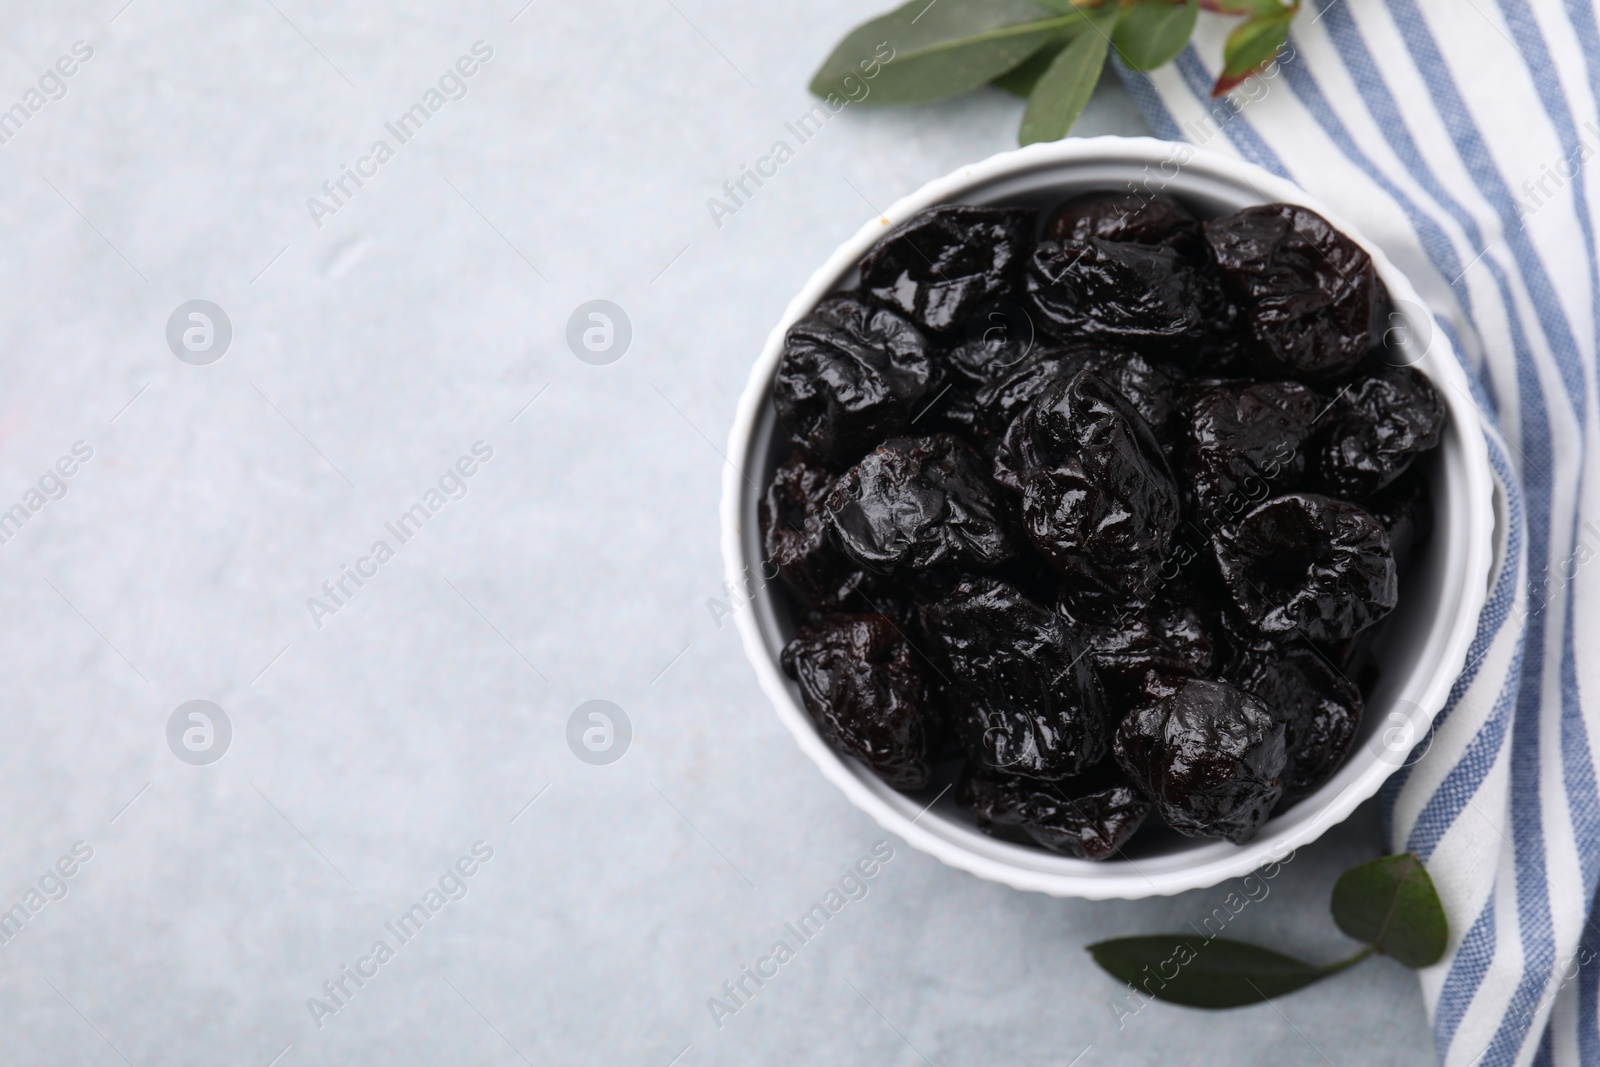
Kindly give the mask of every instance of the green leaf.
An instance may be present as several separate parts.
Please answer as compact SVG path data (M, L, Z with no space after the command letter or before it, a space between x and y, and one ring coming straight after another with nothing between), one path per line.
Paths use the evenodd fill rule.
M1120 57L1125 65L1136 71L1147 71L1162 66L1179 54L1189 39L1195 26L1199 10L1197 0L1145 0L1126 9L1117 27L1113 40Z
M1448 921L1429 874L1413 853L1385 857L1347 870L1338 880L1333 891L1331 906L1335 922L1348 936L1370 943L1379 951L1414 969L1433 965L1443 956L1448 938Z
M1110 45L1110 33L1114 28L1120 12L1114 7L1093 14L1084 30L1062 50L1037 82L1030 96L1019 129L1019 143L1025 145L1037 142L1057 140L1065 136L1088 102L1100 77Z
M1263 999L1288 994L1347 968L1366 956L1370 948L1346 960L1326 966L1313 965L1259 946L1221 938L1210 939L1187 935L1156 935L1109 940L1088 946L1096 962L1113 976L1134 986L1140 995L1192 1007L1218 1009L1259 1004Z
M1251 18L1234 28L1227 39L1224 50L1224 73L1235 76L1246 74L1272 59L1285 41L1293 18L1293 12L1281 11L1275 14Z
M1291 10L1284 10L1277 14L1250 19L1236 27L1228 37L1224 53L1224 68L1213 87L1211 96L1215 97L1230 90L1258 71L1270 64L1285 41L1295 12Z
M1040 78L1059 54L1074 38L1070 35L1065 35L1046 45L1021 64L991 80L990 84L1014 95L1024 98L1029 96Z
M809 89L820 98L832 94L861 103L878 104L920 103L942 99L977 88L1019 65L1069 27L1082 22L1086 15L1078 11L1055 15L1030 0L913 0L906 5L856 28L839 43L815 75Z
M1269 16L1298 7L1298 2L1292 5L1287 5L1280 0L1200 0L1200 5L1203 9L1226 15L1240 15Z

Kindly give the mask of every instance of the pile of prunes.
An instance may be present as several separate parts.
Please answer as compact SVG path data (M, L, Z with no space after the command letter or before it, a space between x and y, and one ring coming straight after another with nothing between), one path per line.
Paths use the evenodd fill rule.
M858 288L828 297L789 331L771 394L786 447L759 507L765 553L787 588L799 630L780 655L822 737L900 791L921 791L961 760L953 796L994 836L1096 861L1118 853L1151 814L1179 834L1246 843L1270 816L1314 792L1344 761L1361 719L1374 626L1396 607L1400 578L1430 537L1429 493L1416 457L1438 446L1446 410L1433 385L1384 342L1392 306L1367 253L1312 210L1274 203L1203 221L1171 196L1110 193L1076 196L1044 219L1031 207L934 207L886 234L860 263Z

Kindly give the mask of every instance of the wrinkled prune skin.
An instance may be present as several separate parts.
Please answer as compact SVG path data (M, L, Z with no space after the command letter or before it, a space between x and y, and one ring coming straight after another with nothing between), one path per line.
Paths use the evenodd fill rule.
M1199 282L1195 270L1172 249L1091 238L1076 243L1041 242L1027 264L1027 289L1033 308L1047 326L1064 337L1087 337L1131 343L1175 344L1198 336L1202 323Z
M1032 340L1011 342L979 337L961 342L949 350L944 357L956 379L977 388L1005 375L1034 357L1036 346Z
M1188 390L1181 403L1184 436L1182 472L1194 518L1203 521L1214 516L1227 520L1229 498L1238 494L1233 511L1241 500L1260 501L1275 492L1299 486L1307 466L1303 447L1325 405L1316 394L1297 382L1232 383L1205 384Z
M818 625L802 629L784 649L779 660L785 672L797 681L806 707L823 737L834 747L862 761L890 786L912 791L929 784L930 768L925 720L930 692L916 654L890 618L880 615L829 616Z
M1155 809L1174 830L1192 837L1221 837L1240 845L1254 838L1283 793L1280 776L1286 762L1285 729L1258 699L1224 682L1180 678L1172 681L1167 697L1131 710L1116 732L1114 745L1117 761L1132 781L1154 801Z
M1252 207L1205 223L1205 235L1224 288L1240 308L1249 339L1249 357L1260 374L1324 383L1351 373L1378 341L1385 297L1368 254L1314 211L1295 205L1271 204Z
M1384 616L1396 605L1398 594L1397 572L1387 533L1373 516L1356 504L1310 493L1291 493L1265 502L1250 510L1234 527L1225 529L1212 540L1215 558L1234 607L1264 635L1287 635L1296 630L1316 642L1341 642Z
M981 334L976 338L964 341L940 355L946 371L943 376L946 386L931 399L931 420L914 416L913 427L920 427L926 422L951 429L973 438L982 439L990 436L982 405L977 400L977 394L992 382L1033 361L1035 348L1032 339L1015 343L984 338Z
M1196 606L1164 591L1149 604L1122 613L1106 623L1082 616L1064 599L1056 608L1072 629L1087 640L1100 682L1114 713L1124 713L1150 696L1148 686L1154 678L1205 677L1213 671L1218 641L1214 625Z
M866 578L865 572L842 554L828 532L824 502L834 483L834 476L799 452L777 468L760 505L759 516L767 560L804 606L835 612L845 607Z
M1176 403L1177 377L1169 364L1148 358L1141 353L1129 352L1102 363L1097 367L1097 374L1125 398L1155 432L1160 433L1171 417Z
M1146 198L1134 193L1115 193L1095 192L1076 197L1062 204L1050 217L1043 232L1046 240L1064 243L1096 238L1112 241L1169 246L1187 254L1197 250L1201 237L1200 223L1182 204L1167 195L1157 193Z
M1286 808L1314 791L1331 776L1348 753L1362 715L1363 703L1359 689L1331 666L1319 652L1302 643L1265 653L1248 651L1231 664L1226 676L1234 685L1259 699L1285 728L1286 762L1280 777L1284 788L1279 808Z
M1038 346L1025 358L997 373L975 393L975 403L979 410L982 430L987 436L996 437L1004 434L1019 413L1049 385L1061 379L1070 378L1082 369L1102 366L1112 361L1133 355L1130 351L1111 344L1102 344L1091 341L1080 341L1061 345Z
M1019 363L978 390L974 397L980 427L986 436L1001 437L1024 407L1054 382L1070 378L1083 369L1095 369L1101 378L1122 394L1154 430L1164 427L1175 408L1178 385L1176 373L1170 365L1147 357L1141 353L1108 345L1080 342L1065 346L1046 348Z
M1167 551L1179 518L1178 489L1160 445L1149 426L1128 401L1092 369L1048 386L1018 417L997 450L994 468L997 481L1014 471L1022 493L1021 517L1029 540L1070 586L1089 594L1135 595Z
M1445 418L1444 401L1426 378L1410 367L1385 367L1380 373L1357 379L1336 398L1330 418L1331 428L1318 455L1318 475L1331 494L1361 501L1388 485L1407 469L1417 455L1438 446Z
M1022 410L1050 385L1086 365L1087 359L1075 352L1050 349L1022 362L977 391L975 398L982 430L987 437L997 438L1005 434ZM1001 482L1020 491L1020 481L1013 475L1009 482Z
M944 674L964 692L967 709L959 724L968 756L989 769L1051 781L1082 773L1106 756L1113 725L1087 650L1051 610L1031 600L1016 587L997 579L982 578L964 581L942 599L922 607L921 620L936 659L944 664Z
M983 302L1012 289L1031 245L1037 215L1030 209L946 205L924 211L890 232L861 260L862 289L879 302L900 312L930 333L945 333L962 328Z
M1433 526L1432 502L1426 483L1412 472L1402 476L1362 504L1379 522L1388 533L1398 575L1402 578L1409 572L1412 562L1431 537Z
M992 833L1003 828L1021 829L1029 839L1053 851L1080 858L1101 861L1118 851L1141 825L1152 806L1123 776L1110 760L1081 777L1055 782L1046 782L1001 774L970 764L965 767L955 789L955 802L978 816L980 828Z
M888 440L840 477L825 503L829 527L845 555L866 570L925 590L947 586L963 573L992 570L1015 555L1015 549L1001 519L993 488L982 473L980 460L963 441L948 433Z
M829 464L846 465L886 438L902 430L928 399L936 378L926 339L915 326L891 311L871 306L850 295L826 298L815 310L790 329L774 380L773 397L779 420L801 447Z

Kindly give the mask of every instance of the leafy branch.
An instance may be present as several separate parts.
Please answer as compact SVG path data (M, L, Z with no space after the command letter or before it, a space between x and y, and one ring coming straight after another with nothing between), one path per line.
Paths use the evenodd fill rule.
M815 75L809 89L819 97L877 104L908 104L938 101L991 84L1028 99L1018 137L1021 144L1063 138L1084 109L1113 48L1124 66L1137 71L1153 70L1175 59L1191 36L1201 9L1244 19L1226 39L1223 68L1212 95L1225 93L1274 61L1302 0L913 0L903 6L857 27L838 44ZM892 59L883 61L885 45ZM869 91L863 79L874 79Z
M1448 940L1448 921L1429 875L1413 853L1384 857L1346 870L1335 885L1330 906L1335 922L1346 935L1367 944L1347 959L1324 965L1311 964L1257 945L1199 934L1157 935L1113 939L1088 946L1096 962L1107 972L1130 985L1139 995L1197 1008L1220 1009L1256 1004L1271 997L1290 993L1349 968L1375 952L1386 955L1413 969L1433 965L1443 956Z

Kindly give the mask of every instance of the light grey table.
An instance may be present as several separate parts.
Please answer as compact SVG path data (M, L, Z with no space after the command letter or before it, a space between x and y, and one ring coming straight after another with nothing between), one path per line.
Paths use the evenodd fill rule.
M0 107L22 105L1 131L0 509L20 506L0 547L0 653L6 722L0 760L0 903L23 906L0 953L0 1062L11 1064L815 1064L1418 1063L1431 1055L1414 976L1385 960L1276 1004L1214 1016L1156 1005L1118 1023L1115 988L1082 949L1104 936L1181 929L1220 906L1230 887L1135 903L1059 901L979 882L891 841L893 856L852 902L719 1029L706 1005L883 836L805 762L760 695L731 625L717 626L719 457L739 389L768 329L809 272L876 207L963 163L1012 146L1020 105L997 91L905 112L847 108L719 226L706 205L811 105L803 88L818 59L872 4L713 5L706 0L320 5L301 0L6 3L0 40ZM1335 872L1380 850L1371 809L1299 856L1229 932L1320 960L1347 951L1325 908ZM625 708L634 736L621 762L593 767L568 748L568 716L591 698ZM564 340L569 315L592 298L616 302L631 320L632 342L609 366L581 362ZM1138 131L1127 97L1104 87L1080 132ZM231 343L180 314L176 357L166 333L175 309L202 298L226 313ZM224 741L174 709L211 700L232 726L224 756L205 766ZM437 510L403 540L387 528L440 487Z

